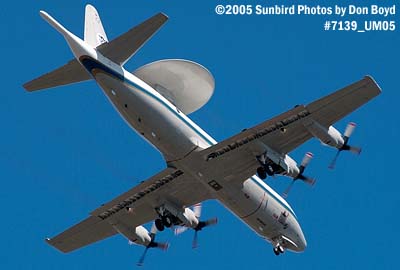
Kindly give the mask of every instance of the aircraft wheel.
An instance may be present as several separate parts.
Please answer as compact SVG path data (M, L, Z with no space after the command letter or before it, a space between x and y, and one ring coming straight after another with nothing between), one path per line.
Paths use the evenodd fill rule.
M155 225L158 231L163 231L164 229L164 225L161 219L156 219L155 221Z
M259 167L258 169L257 167L257 173L258 177L262 179L262 180L266 179L267 175L266 171L263 167Z
M282 246L278 246L277 248L280 253L284 253L284 248Z
M280 252L276 246L274 249L273 247L273 251L276 256L277 256L281 253Z

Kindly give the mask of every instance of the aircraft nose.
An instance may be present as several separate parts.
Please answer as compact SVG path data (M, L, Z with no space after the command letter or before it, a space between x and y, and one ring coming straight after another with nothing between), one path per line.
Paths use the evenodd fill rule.
M296 243L297 247L297 251L301 252L304 251L307 246L307 242L304 235L302 230L300 226L298 225L296 229L296 233L297 239Z

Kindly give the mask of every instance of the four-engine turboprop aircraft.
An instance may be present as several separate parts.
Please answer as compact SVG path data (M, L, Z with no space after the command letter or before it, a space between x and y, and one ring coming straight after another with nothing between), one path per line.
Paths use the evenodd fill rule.
M155 242L155 233L170 227L176 227L176 233L180 233L191 227L195 232L194 246L196 246L197 232L208 226L216 223L216 219L204 220L200 219L202 201L215 198L264 239L272 243L274 253L278 255L286 250L301 252L306 248L306 241L296 216L289 204L263 181L269 175L280 174L298 180L313 184L314 180L304 175L304 170L312 157L312 153L307 153L300 166L287 154L310 139L315 137L325 144L338 149L338 153L344 150L359 152L358 148L350 146L348 142L355 125L351 122L343 135L331 125L381 93L380 89L373 79L368 76L332 94L305 105L299 105L284 113L218 143L186 116L206 104L214 92L214 78L206 68L191 61L174 59L157 61L143 66L131 73L125 70L123 66L168 19L161 12L111 41L106 36L98 14L93 6L86 5L84 41L71 33L45 12L40 11L40 15L65 38L75 57L65 65L24 85L28 92L94 79L115 108L131 127L160 151L166 160L167 168L121 195L91 212L90 217L52 238L46 239L48 243L63 252L69 252L119 233L126 237L130 242L146 246L146 251L151 247L167 248L166 244ZM141 225L154 221L151 233Z

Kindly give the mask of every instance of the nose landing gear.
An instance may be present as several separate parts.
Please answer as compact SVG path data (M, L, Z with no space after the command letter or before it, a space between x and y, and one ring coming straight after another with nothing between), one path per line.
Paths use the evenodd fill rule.
M273 251L276 256L280 255L280 254L284 253L285 249L280 245L277 245L277 246L273 248Z

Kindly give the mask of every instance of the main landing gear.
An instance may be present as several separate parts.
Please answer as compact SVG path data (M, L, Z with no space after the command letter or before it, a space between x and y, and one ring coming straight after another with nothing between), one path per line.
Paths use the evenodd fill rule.
M279 245L273 248L274 255L275 254L277 256L283 253L284 253L285 250L284 249L282 246Z
M158 214L159 218L155 219L155 225L158 231L162 231L166 228L170 228L171 226L176 225L180 223L176 216L175 216L163 206L162 206L155 209Z
M161 217L155 220L155 225L158 231L163 231L165 227L168 228L170 228L172 226L172 222L170 218L167 216L161 216Z
M274 174L274 172L270 166L262 166L257 168L257 173L258 177L262 179L263 180L267 178L267 174L269 176L273 176Z
M273 176L275 173L274 168L273 168L271 163L270 162L266 162L269 160L266 154L265 152L263 155L257 156L257 160L258 160L261 166L257 168L257 176L263 180L267 178L267 176Z

